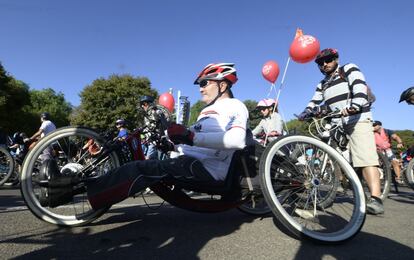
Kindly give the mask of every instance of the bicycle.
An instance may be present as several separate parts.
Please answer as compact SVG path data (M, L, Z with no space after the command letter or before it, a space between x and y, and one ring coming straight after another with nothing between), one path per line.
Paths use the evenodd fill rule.
M412 189L414 190L414 161L412 158L413 154L410 153L411 150L409 149L402 155L403 165L402 163L403 166L401 170L401 175L404 179L404 183Z
M308 128L310 135L323 141L334 148L346 158L348 162L352 163L348 146L349 140L342 125L340 124L331 124L332 119L342 117L341 111L326 112L322 107L322 113L316 113L310 112L305 118L305 120L311 121ZM381 189L381 200L384 201L388 196L390 189L392 180L391 175L392 175L391 168L389 161L385 154L377 150L377 154L379 159L379 164L378 169L380 173ZM345 181L339 174L338 188L340 189L347 186ZM367 195L369 193L367 184L363 181ZM314 127L316 134L312 132ZM362 176L362 173L358 174Z
M15 161L12 155L8 149L7 147L1 146L0 147L0 186L5 184L13 176L15 169Z
M12 138L8 137L6 146L2 146L0 152L0 185L14 186L20 184L20 173L22 164L26 154L27 154L27 150L34 146L35 142L29 141L23 142L23 140L20 141L24 143L19 143L19 148L11 148L15 143Z
M252 201L252 197L264 196L268 207L287 228L298 238L307 238L315 241L327 243L338 243L349 239L356 235L362 227L365 219L365 200L361 186L355 173L343 157L338 154L334 149L316 139L308 137L300 137L298 141L309 143L327 155L344 173L350 180L351 190L347 201L341 203L348 206L339 210L342 206L334 203L328 208L322 209L318 206L311 209L310 205L300 206L302 215L288 216L275 193L283 192L285 197L289 197L289 189L280 183L293 182L296 187L301 185L298 176L303 175L300 168L291 170L289 179L282 180L279 175L284 168L289 157L283 158L277 151L285 145L286 141L297 140L290 137L284 137L268 145L260 159L259 172L256 172L256 161L252 160L251 145L234 153L228 174L224 181L203 184L162 181L150 187L157 195L172 205L195 212L210 213L219 212L239 207L244 204ZM131 160L144 160L141 146L140 131L135 131L126 140L126 152L119 146L108 142L104 137L91 129L82 127L66 127L54 131L39 141L37 145L29 152L23 165L21 188L22 195L28 207L34 215L40 219L49 223L61 226L77 226L84 225L93 221L106 212L109 208L93 210L87 199L85 182L93 179ZM73 187L75 195L71 201L64 205L48 205L39 201L38 194L47 190L48 182L41 168L42 154L50 146L54 146L54 154L62 173L69 171L76 174L82 181ZM199 192L209 195L200 197L188 197L184 190ZM260 187L253 185L252 178L259 173ZM281 161L276 165L269 164L276 153ZM307 183L302 189L310 189L313 184ZM253 211L262 209L252 207ZM303 213L308 217L303 219ZM278 170L273 172L275 166ZM310 213L313 217L309 218Z

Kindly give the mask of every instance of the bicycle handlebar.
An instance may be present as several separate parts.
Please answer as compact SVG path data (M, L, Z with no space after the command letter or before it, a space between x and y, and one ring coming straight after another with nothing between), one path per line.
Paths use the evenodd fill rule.
M327 109L323 109L319 110L319 108L317 109L313 109L312 111L308 110L301 113L300 115L294 114L294 116L305 121L308 121L314 118L324 118L322 119L331 118L339 118L344 117L339 109L335 109L337 110L331 112Z

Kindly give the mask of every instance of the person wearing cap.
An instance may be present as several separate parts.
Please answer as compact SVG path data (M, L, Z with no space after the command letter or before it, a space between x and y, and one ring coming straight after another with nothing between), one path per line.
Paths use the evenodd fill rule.
M399 102L400 103L404 101L409 105L414 105L414 86L410 87L401 93L401 94Z
M161 139L165 134L165 132L168 126L168 121L162 110L155 104L155 98L151 96L142 96L140 99L140 107L144 112L144 127L142 128L143 140L142 146L146 159L159 159L159 153L157 147Z
M110 206L127 198L164 179L193 183L200 185L211 183L223 185L228 173L233 156L236 150L243 149L246 145L246 136L248 116L248 110L242 102L234 97L231 88L238 81L236 70L233 63L218 63L207 65L199 74L194 83L198 85L202 100L206 105L199 115L195 124L188 128L182 125L171 123L167 130L168 138L174 145L175 151L179 153L178 157L162 160L155 160L133 161L123 165L89 182L85 182L88 194L88 199L93 209L97 209ZM70 185L56 189L54 182L75 183L77 176L64 175L59 172L56 161L50 160L43 167L50 177L48 194L54 194L48 198L55 205L61 205L72 201L73 189Z
M33 134L30 138L25 138L24 141L26 143L30 143L29 149L31 149L37 142L40 138L42 138L47 135L51 132L55 130L56 128L55 124L50 120L50 114L47 112L42 112L40 116L41 121L41 125L37 132ZM53 148L49 147L43 151L41 156L41 160L44 161L53 157Z
M252 131L253 137L258 138L260 143L265 144L270 142L274 140L279 136L283 134L283 122L281 117L278 111L278 106L277 101L273 99L267 98L268 99L263 99L258 102L256 109L260 111L263 117L259 123Z
M337 49L328 48L321 51L317 56L315 61L320 71L324 76L317 86L314 95L304 111L298 118L303 119L307 113L322 105L328 106L331 111L341 111L343 118L334 119L332 123L342 124L350 140L349 144L352 158L353 167L362 169L362 174L368 185L371 195L367 203L367 212L375 215L384 213L384 209L382 201L380 198L381 193L380 174L377 168L379 164L372 124L373 117L371 111L371 103L368 96L368 88L363 74L360 70L357 65L350 63L340 66L339 61L339 55Z
M29 141L36 141L40 138L42 138L51 132L56 129L56 127L54 123L50 120L50 114L47 112L43 112L40 116L41 121L41 125L37 132L32 135L29 139Z
M116 127L118 131L118 134L116 138L121 141L125 140L128 136L128 131L126 127L126 123L124 119L121 118L121 119L116 120Z
M399 163L399 161L394 154L391 148L392 146L391 141L393 140L397 142L397 148L403 148L404 146L401 138L395 133L391 130L383 128L381 121L374 121L373 125L374 127L374 133L377 150L385 154L390 161L393 167L396 177L396 182L402 185L401 173L401 169Z

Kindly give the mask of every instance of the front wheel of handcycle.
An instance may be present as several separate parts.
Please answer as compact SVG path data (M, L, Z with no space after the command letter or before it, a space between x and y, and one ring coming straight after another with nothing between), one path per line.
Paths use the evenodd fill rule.
M40 170L43 164L48 160L55 160L60 171L61 175L66 174L76 175L79 179L92 178L105 174L112 169L120 166L119 158L116 152L100 153L104 145L105 141L100 135L91 129L82 127L65 127L56 130L40 140L32 150L28 153L22 166L21 181L21 192L26 204L33 214L40 219L46 222L62 226L79 226L91 222L106 212L108 208L93 210L87 199L86 187L83 181L71 188L75 191L73 198L61 205L52 205L48 204L49 193L48 184L49 177Z
M277 221L297 238L306 238L316 242L329 244L343 242L355 236L361 229L364 223L366 215L366 203L363 189L358 177L351 165L333 148L321 141L307 136L295 135L289 135L278 139L269 144L261 157L259 170L261 178L261 185L264 196ZM339 171L342 177L347 179L350 188L339 191L337 183L333 182L338 176ZM331 202L326 203L327 196ZM337 176L327 176L334 174Z

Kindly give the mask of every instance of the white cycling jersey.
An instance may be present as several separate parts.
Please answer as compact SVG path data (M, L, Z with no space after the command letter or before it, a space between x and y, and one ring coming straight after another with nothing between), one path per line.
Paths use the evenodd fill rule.
M42 132L40 137L43 138L43 137L51 132L56 129L56 127L54 123L53 124L50 120L46 120L44 121L43 121L40 127L41 130L42 128Z
M177 145L177 150L180 154L184 154L196 158L201 161L204 166L216 180L225 180L233 154L235 150L244 148L246 141L246 134L248 115L248 111L245 105L237 99L231 98L225 98L216 101L213 105L207 107L202 110L196 123L189 129L195 133L194 140L194 146L184 145Z

